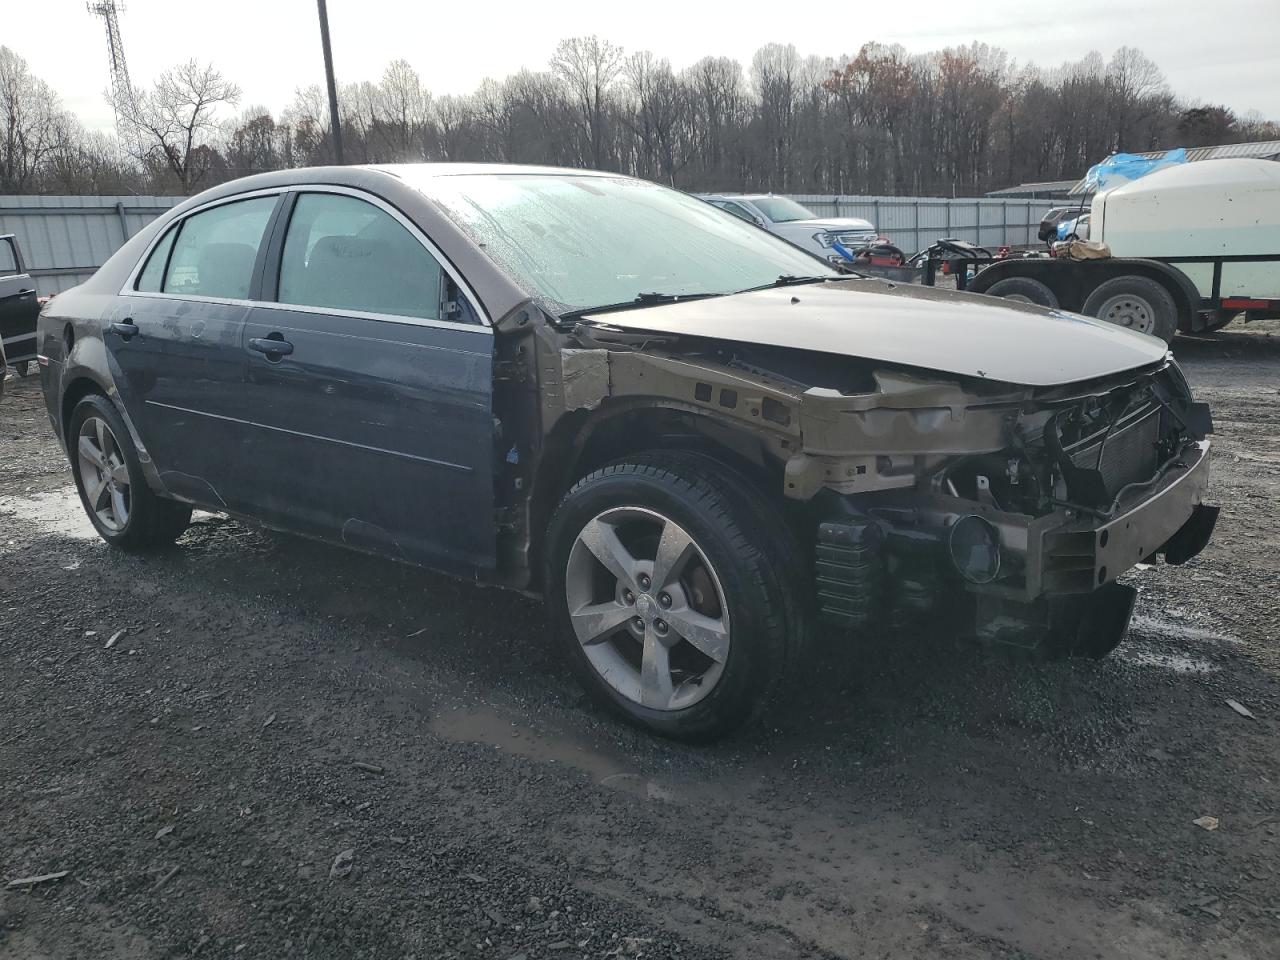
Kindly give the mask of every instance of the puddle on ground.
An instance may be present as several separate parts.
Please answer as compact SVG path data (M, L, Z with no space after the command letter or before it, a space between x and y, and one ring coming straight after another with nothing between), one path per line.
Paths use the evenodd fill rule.
M1236 644L1241 642L1238 637L1201 627L1148 616L1134 616L1131 622L1132 628L1141 632L1173 638Z
M601 785L650 800L674 800L673 791L634 772L623 759L559 735L548 735L511 721L483 707L460 707L438 713L429 727L437 735L456 742L481 743L541 763L557 763L583 771Z
M73 486L54 491L25 497L11 496L0 496L0 517L13 517L25 523L36 526L40 534L63 536L79 540L90 540L98 537L95 530L85 514L77 493ZM12 538L0 531L0 552L10 548Z
M1192 656L1177 649L1177 641L1191 641L1202 644L1236 644L1240 642L1237 637L1205 628L1157 617L1135 616L1132 621L1132 629L1142 637L1133 637L1117 651L1117 656L1136 665L1153 667L1184 675L1200 675L1218 672L1221 668L1207 660Z
M1199 675L1217 672L1220 668L1210 662L1180 654L1163 652L1143 645L1129 644L1119 648L1116 655L1122 659L1137 665L1154 667L1185 675Z

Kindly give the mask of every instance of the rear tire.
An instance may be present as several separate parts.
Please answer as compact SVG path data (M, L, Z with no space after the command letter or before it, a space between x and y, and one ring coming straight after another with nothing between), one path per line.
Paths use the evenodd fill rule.
M1146 277L1127 275L1106 280L1090 293L1083 306L1083 313L1132 330L1160 338L1167 343L1171 342L1176 332L1178 319L1177 305L1173 297L1163 285Z
M1001 297L1015 301L1033 304L1053 309L1059 308L1059 302L1052 289L1042 282L1033 278L1025 277L1010 277L998 281L984 292L988 295Z
M190 506L159 497L149 489L135 448L122 418L110 401L101 395L91 394L80 401L72 411L67 436L67 444L74 480L86 514L104 541L125 551L144 552L170 546L187 528L191 515Z
M553 515L547 539L547 597L560 640L577 677L593 698L627 721L664 736L694 742L716 739L763 715L788 686L808 632L799 564L778 562L795 545L775 507L732 471L707 457L677 452L641 455L600 468L574 485ZM660 562L659 545L688 540L680 554L686 567ZM605 542L624 548L609 556L623 559L606 567L600 557ZM587 616L599 616L606 627L596 635L597 622L586 623ZM650 655L659 639L665 640L665 653Z

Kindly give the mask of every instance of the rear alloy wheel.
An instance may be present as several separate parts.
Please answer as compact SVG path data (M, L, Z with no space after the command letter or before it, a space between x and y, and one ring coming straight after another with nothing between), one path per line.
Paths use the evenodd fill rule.
M1100 284L1086 299L1082 312L1110 323L1171 342L1177 327L1177 306L1169 292L1159 283L1146 277L1134 276L1120 276Z
M630 721L667 737L703 741L725 734L763 710L785 686L805 629L798 615L797 565L778 563L780 527L766 518L775 508L745 482L708 458L685 454L652 454L604 467L580 481L564 498L549 527L547 592L569 659L583 684L596 699Z
M100 536L109 543L126 550L142 551L170 545L187 527L192 512L189 506L158 497L147 487L137 455L124 422L109 400L99 395L89 395L79 402L72 414L68 435L73 476L85 511Z
M85 503L96 523L114 534L122 533L127 527L131 508L131 478L118 441L104 419L98 416L87 416L80 424L76 440L76 455L79 461L77 474L83 481Z

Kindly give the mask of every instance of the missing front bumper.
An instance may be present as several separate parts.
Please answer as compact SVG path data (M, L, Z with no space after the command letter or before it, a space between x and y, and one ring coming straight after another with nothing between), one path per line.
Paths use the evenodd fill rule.
M1108 518L1065 507L1042 517L1006 513L989 504L907 491L840 499L840 517L819 525L815 572L819 612L826 621L850 626L904 611L919 613L933 609L944 594L966 593L1026 607L1043 599L1087 595L1104 589L1134 565L1163 554L1170 563L1182 563L1203 549L1211 536L1218 510L1201 502L1207 490L1209 442L1189 442L1153 483L1131 491ZM957 572L947 545L947 535L961 517L980 516L998 534L1001 559L998 577L989 583L965 582Z

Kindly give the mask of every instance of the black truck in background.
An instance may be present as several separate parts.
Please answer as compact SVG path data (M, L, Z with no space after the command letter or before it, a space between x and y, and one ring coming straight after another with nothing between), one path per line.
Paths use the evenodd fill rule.
M16 238L12 234L0 235L0 374L6 362L22 377L28 374L36 357L36 328L40 305L38 301L35 281L27 272Z
M0 234L0 342L4 348L0 355L21 376L27 375L36 359L36 321L40 313L40 304L36 296L36 283L27 272L17 240L12 233ZM0 370L4 370L4 364L0 364Z

